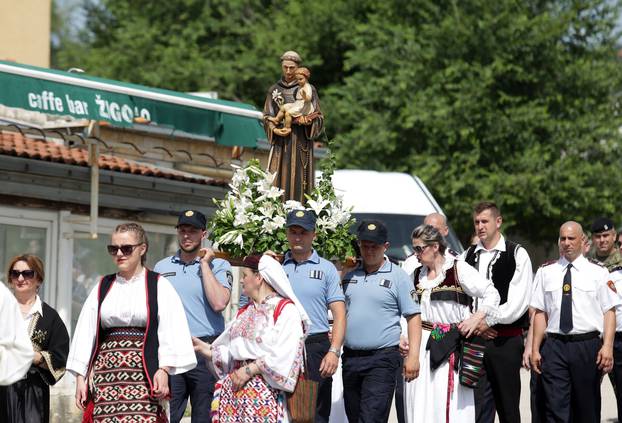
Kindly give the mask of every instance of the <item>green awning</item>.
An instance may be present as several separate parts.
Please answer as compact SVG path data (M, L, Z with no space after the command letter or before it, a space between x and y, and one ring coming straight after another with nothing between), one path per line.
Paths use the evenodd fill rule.
M262 114L251 105L218 99L209 99L193 95L78 74L0 61L0 104L11 107L64 116L68 115L78 119L89 119L110 122L113 126L132 127L135 123L135 118L141 118L158 125L191 134L213 138L221 145L255 147L258 139L265 139L265 134L261 125Z

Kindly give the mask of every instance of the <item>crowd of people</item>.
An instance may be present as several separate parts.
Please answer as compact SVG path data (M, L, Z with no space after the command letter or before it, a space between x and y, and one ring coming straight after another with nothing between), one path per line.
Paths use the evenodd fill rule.
M360 255L354 267L337 269L331 261L319 256L313 247L316 218L312 210L294 210L287 215L286 232L289 248L281 260L270 250L243 258L241 265L242 304L235 318L226 325L221 313L231 300L232 266L203 245L207 236L205 215L192 209L181 213L177 222L178 253L160 260L152 271L145 267L149 244L144 228L134 222L117 225L107 248L118 270L102 278L85 300L71 341L59 314L39 298L38 291L44 280L44 265L37 256L26 254L11 259L7 270L7 289L0 283L0 422L49 422L49 389L69 370L76 378L75 402L87 422L180 422L190 399L193 422L291 422L296 390L304 379L317 382L316 399L304 405L314 408L315 422L329 422L331 414L333 376L341 363L344 408L349 422L388 422L394 395L399 422L495 422L520 422L521 366L531 370L531 413L533 422L600 422L600 389L603 374L609 373L614 389L622 385L622 257L616 246L617 235L612 220L603 217L592 223L590 240L578 222L568 221L559 228L559 258L543 264L534 274L529 256L524 247L503 237L501 210L492 202L482 202L472 210L476 241L460 255L447 246L448 226L444 216L434 212L412 231L413 254L400 265L385 255L389 245L386 225L381 220L360 221L356 233ZM622 409L622 392L616 392L619 416Z

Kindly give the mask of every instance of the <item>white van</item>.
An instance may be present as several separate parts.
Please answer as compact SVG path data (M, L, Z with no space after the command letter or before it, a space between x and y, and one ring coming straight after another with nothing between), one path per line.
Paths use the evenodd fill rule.
M358 222L367 219L379 219L387 225L390 246L387 255L398 260L403 260L412 253L412 248L410 236L414 228L423 223L425 216L433 212L444 213L425 185L418 177L403 173L362 170L335 170L332 181L336 194L341 195L346 206L353 207L353 214ZM450 247L458 252L464 251L454 231L450 228L450 232L447 240Z

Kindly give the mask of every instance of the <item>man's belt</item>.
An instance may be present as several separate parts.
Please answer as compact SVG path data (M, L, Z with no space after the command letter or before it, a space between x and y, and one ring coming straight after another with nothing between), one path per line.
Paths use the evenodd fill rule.
M565 342L571 342L584 341L594 339L600 337L600 332L596 331L586 333L578 334L563 334L547 332L545 336Z

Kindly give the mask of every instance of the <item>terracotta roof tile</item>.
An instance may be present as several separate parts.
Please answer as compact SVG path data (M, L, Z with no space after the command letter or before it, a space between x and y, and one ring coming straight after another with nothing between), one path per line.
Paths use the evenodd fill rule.
M68 148L64 146L43 140L33 139L16 132L0 131L0 155L7 155L79 166L88 166L88 153L86 149ZM197 176L195 177L186 173L170 169L161 168L149 164L145 164L106 154L101 154L98 161L101 169L132 174L162 178L209 185L226 186L226 181Z

